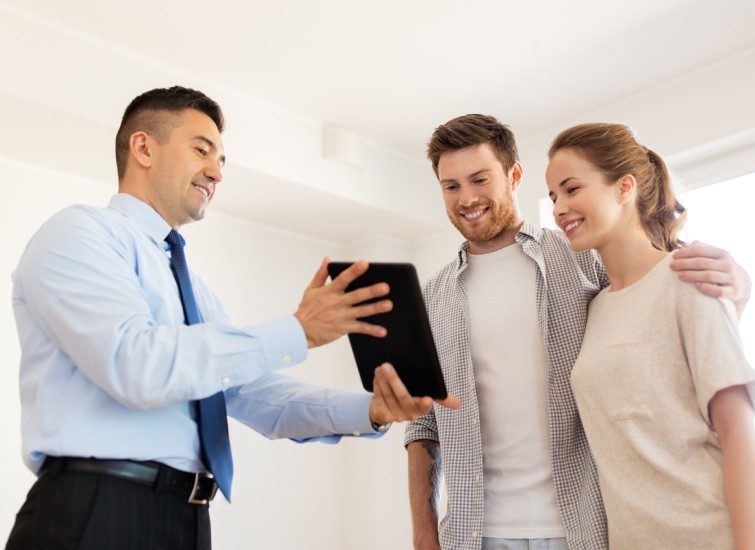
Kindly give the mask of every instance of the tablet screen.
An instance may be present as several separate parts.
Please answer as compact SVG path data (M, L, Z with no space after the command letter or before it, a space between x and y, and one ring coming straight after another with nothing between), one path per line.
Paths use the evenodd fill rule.
M392 364L412 396L429 396L443 400L447 394L433 337L415 268L411 263L370 263L368 271L347 286L347 291L385 281L390 287L390 294L373 301L389 298L393 303L393 309L389 312L366 317L364 321L383 326L389 331L383 339L360 334L349 334L350 343L364 389L373 391L374 369L386 361ZM335 278L352 263L331 262L328 267L331 278Z

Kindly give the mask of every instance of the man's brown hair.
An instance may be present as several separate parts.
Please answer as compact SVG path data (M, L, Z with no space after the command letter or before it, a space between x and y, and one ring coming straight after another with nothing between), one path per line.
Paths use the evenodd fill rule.
M129 104L124 113L115 141L116 162L119 181L124 177L129 151L129 142L131 135L139 131L144 131L153 136L161 143L165 141L177 122L177 114L186 109L193 109L205 114L216 124L218 131L222 133L224 129L224 119L222 111L217 103L201 92L180 86L175 86L168 88L159 88L148 91L138 96Z
M478 114L468 114L453 119L435 129L427 147L427 155L432 164L434 172L438 177L438 166L441 155L446 152L455 151L482 144L488 143L503 166L504 172L508 172L519 159L514 135L507 125L500 123L495 117Z

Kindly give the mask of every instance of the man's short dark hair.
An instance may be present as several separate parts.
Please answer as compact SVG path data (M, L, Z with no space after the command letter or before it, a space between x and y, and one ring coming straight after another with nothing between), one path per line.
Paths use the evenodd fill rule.
M499 122L495 117L478 114L469 114L455 118L436 128L428 143L427 152L428 158L431 162L434 172L438 177L438 165L440 158L443 153L459 150L487 143L492 147L493 151L506 172L519 160L514 134L507 126Z
M170 132L175 126L176 114L186 109L193 109L205 114L216 124L218 131L222 133L224 129L224 118L220 106L213 100L201 92L180 86L174 86L169 88L159 88L148 91L134 98L125 110L115 141L116 162L119 180L124 177L129 151L129 142L131 135L138 131L144 131L155 137L159 142L163 142L167 139Z

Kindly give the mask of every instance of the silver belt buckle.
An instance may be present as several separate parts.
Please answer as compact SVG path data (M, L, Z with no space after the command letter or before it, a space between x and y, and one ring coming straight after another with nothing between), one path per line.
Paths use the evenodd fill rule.
M197 499L197 494L200 490L200 480L205 478L211 480L215 478L211 472L195 472L195 478L191 493L188 499L188 503L193 504L204 505L213 500L217 491L217 484L212 483L212 491L208 499Z

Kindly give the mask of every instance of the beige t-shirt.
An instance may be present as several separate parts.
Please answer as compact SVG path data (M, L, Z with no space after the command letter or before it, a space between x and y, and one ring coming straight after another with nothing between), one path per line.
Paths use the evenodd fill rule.
M749 384L750 398L754 395L755 372L746 361L739 337L735 310L731 302L702 295L693 285L680 282L669 268L670 254L637 283L614 293L607 288L592 300L582 349L573 370L571 380L583 424L597 464L608 523L611 550L649 548L720 549L733 548L733 537L723 487L721 450L709 419L708 404L717 391L736 385Z

